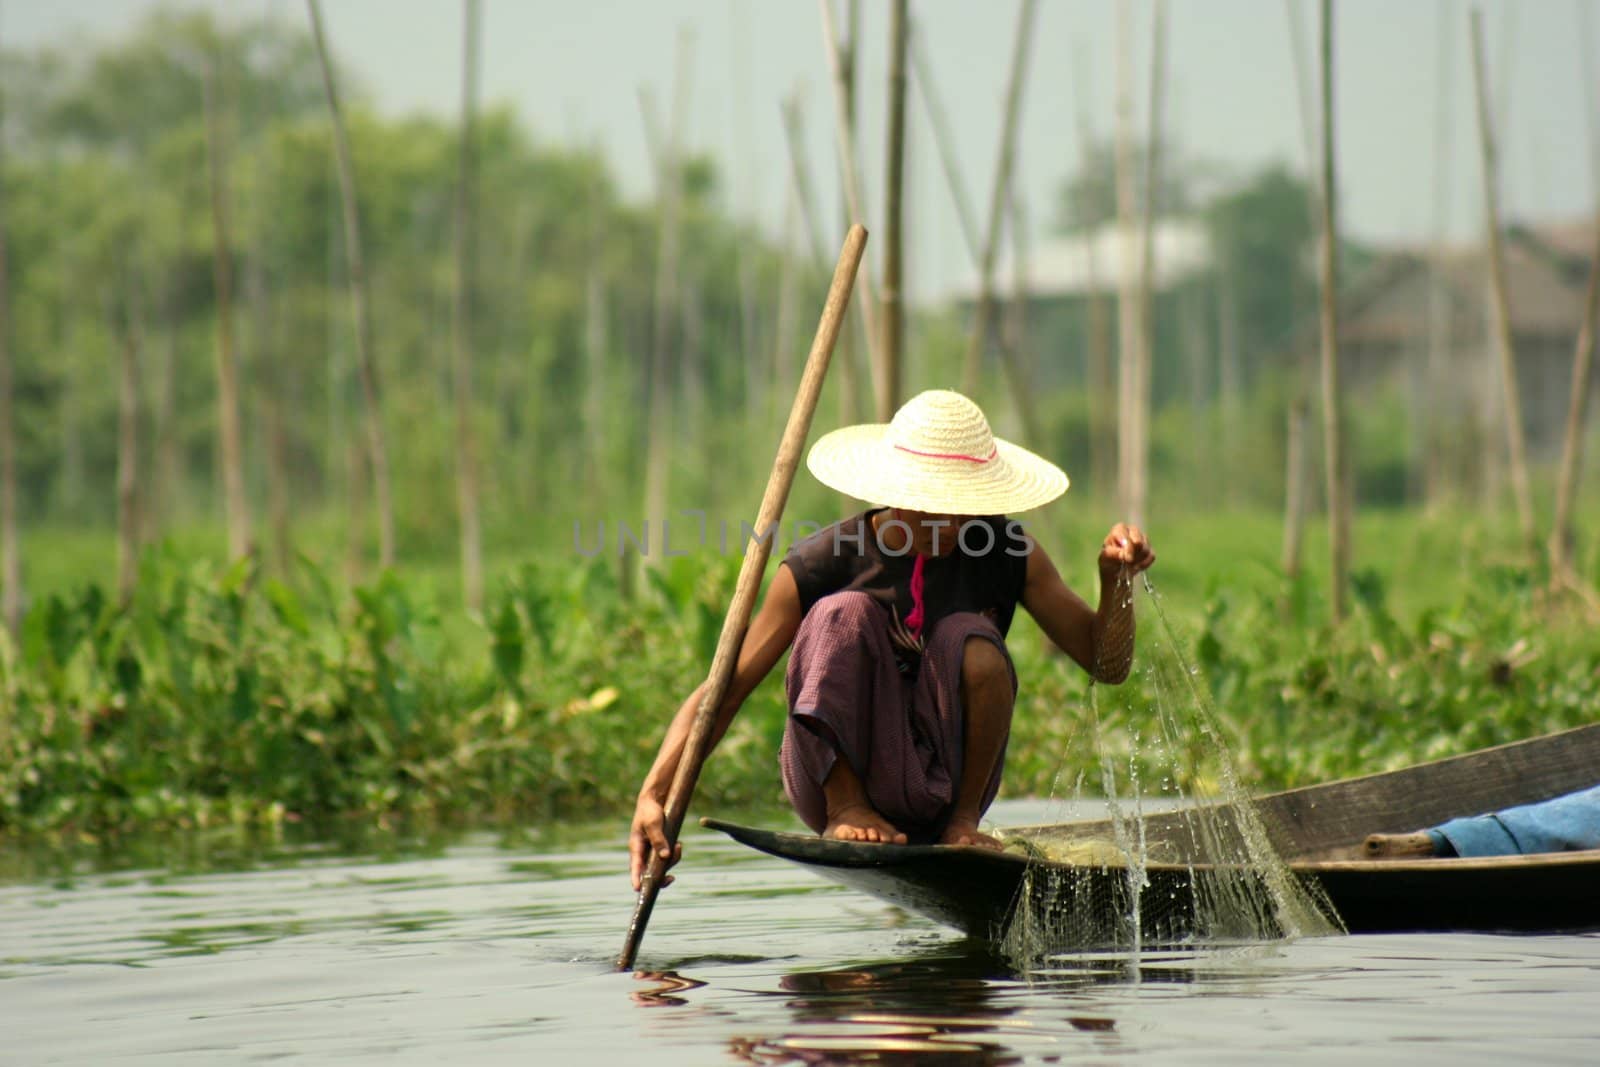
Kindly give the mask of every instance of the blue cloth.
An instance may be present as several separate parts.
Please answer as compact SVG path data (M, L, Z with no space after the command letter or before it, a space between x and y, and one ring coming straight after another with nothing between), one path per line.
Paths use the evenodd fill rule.
M1499 812L1455 819L1430 830L1437 844L1440 837L1444 838L1459 856L1466 857L1600 849L1600 784L1587 789L1538 803L1506 809Z

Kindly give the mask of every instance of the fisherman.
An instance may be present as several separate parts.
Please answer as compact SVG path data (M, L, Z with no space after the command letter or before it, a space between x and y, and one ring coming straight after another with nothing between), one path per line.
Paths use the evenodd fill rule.
M1000 848L978 825L999 788L1018 682L1004 639L1019 603L1049 638L1097 681L1118 685L1131 667L1134 630L1131 578L1156 560L1144 532L1128 524L1113 525L1098 553L1101 589L1098 611L1067 587L1043 548L1011 516L1049 503L1068 489L1068 477L1050 461L994 436L979 407L960 393L938 390L921 393L901 407L890 423L844 427L820 438L808 454L807 467L823 484L875 505L795 544L783 559L743 640L732 682L712 728L712 746L723 736L742 703L792 645L785 681L789 711L779 759L785 791L802 821L825 837L862 842L927 842ZM679 844L668 858L663 808L702 695L703 684L679 707L640 790L630 834L631 876L638 890L652 850L674 863L682 856Z

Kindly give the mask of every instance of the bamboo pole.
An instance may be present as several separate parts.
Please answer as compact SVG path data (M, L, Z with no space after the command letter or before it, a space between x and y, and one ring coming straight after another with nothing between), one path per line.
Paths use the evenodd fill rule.
M1086 278L1088 287L1087 314L1088 324L1086 378L1091 399L1089 419L1090 445L1090 467L1096 494L1105 494L1115 479L1115 450L1109 439L1108 424L1114 401L1111 388L1110 322L1105 298L1101 292L1098 256L1098 225L1092 223L1083 233ZM1076 130L1080 167L1088 168L1093 154L1094 144L1089 105L1088 52L1080 39L1074 46L1077 95Z
M988 343L995 307L994 276L1021 109L1022 89L1025 83L1037 5L1035 0L1024 0L1019 12L1012 52L1010 72L1004 106L1001 138L991 192L981 259L979 265L979 290L963 366L962 391L970 396L978 392L983 355ZM1026 424L1031 422L1031 401L1018 406ZM1013 388L1019 397L1026 397L1027 391L1017 383Z
M691 46L687 31L679 31L672 128L664 133L655 114L652 96L642 90L640 97L648 144L652 151L660 215L660 223L652 298L651 341L648 383L645 498L645 522L664 523L668 504L671 450L668 445L671 389L671 348L676 325L675 314L682 307L678 289L680 222L681 161L679 157L682 117L686 98Z
M306 0L331 123L341 198L350 300L355 327L357 369L364 407L368 459L378 515L381 567L393 566L396 556L396 536L389 462L382 410L379 375L373 345L368 282L362 248L358 202L351 153L325 37L319 0Z
M1510 461L1510 471L1521 536L1526 549L1531 553L1536 549L1537 538L1515 361L1515 353L1505 272L1497 171L1497 150L1489 112L1488 88L1484 68L1481 12L1475 9L1471 14L1472 53L1476 89L1490 276L1494 346L1501 380L1503 416Z
M1319 7L1321 118L1321 240L1320 244L1321 296L1320 333L1324 444L1330 554L1330 605L1333 621L1340 624L1346 616L1350 541L1350 498L1345 440L1344 400L1341 387L1338 342L1337 301L1338 290L1336 204L1336 166L1333 85L1333 25L1331 0L1321 0Z
M1137 371L1136 379L1134 453L1130 469L1131 480L1129 520L1137 524L1144 524L1149 490L1149 428L1152 386L1152 356L1155 328L1154 286L1155 254L1154 240L1159 204L1157 195L1165 70L1166 8L1164 0L1155 0L1153 12L1151 65L1148 106L1149 113L1144 166L1143 202L1141 209L1141 248L1139 257ZM1231 284L1225 291L1231 295Z
M982 246L977 224L971 209L971 198L967 190L949 129L949 121L933 75L928 57L924 34L911 33L910 50L916 87L934 136L936 149L951 197L966 248L973 264L980 264L982 257Z
M1563 445L1557 481L1554 518L1548 541L1548 550L1553 581L1570 582L1573 577L1570 555L1573 538L1572 509L1583 453L1585 425L1595 344L1596 318L1600 308L1600 220L1597 220L1583 316L1575 346Z
M679 835L686 810L710 746L714 723L728 691L754 604L810 426L866 242L867 232L858 225L851 227L841 251L798 392L795 398L742 564L701 699L676 769L663 815L669 855ZM659 853L652 853L617 967L620 971L631 968L665 876L666 862Z
M218 405L218 420L229 557L236 560L253 552L250 514L244 479L237 364L235 355L232 313L232 257L227 206L227 160L221 137L215 57L206 57L202 77L213 243L213 269L216 305L216 362Z
M8 218L9 210L4 181L0 180L0 620L14 638L19 634L22 611L21 553L18 539L14 409L14 381L10 290ZM4 175L5 160L3 99L0 99L0 179Z
M1314 373L1310 346L1301 346L1296 355L1295 384L1287 412L1285 474L1285 515L1281 562L1286 577L1293 583L1302 572L1304 536L1309 507L1310 485L1308 436ZM1316 175L1318 170L1317 120L1299 0L1285 0L1288 33L1300 120L1303 152L1308 175ZM1321 225L1318 182L1314 176L1307 181L1306 207L1311 231L1318 231Z
M821 234L820 216L806 159L805 142L800 94L798 90L780 104L790 164L791 181L800 215L810 266L820 275L826 268L824 245ZM852 340L863 348L870 348L865 317L854 307L849 317L853 323L853 339L849 332L841 340L838 356L841 391L849 396L852 406L855 377L852 366L854 351ZM844 415L843 421L854 421L854 415Z
M881 290L883 335L880 347L883 383L876 396L876 421L888 423L898 406L901 387L904 336L903 271L903 197L905 140L906 54L909 31L908 0L893 0L890 9L889 36L887 145L886 149L883 284Z
M1130 0L1120 0L1117 15L1117 54L1115 157L1115 186L1119 241L1117 423L1118 505L1124 518L1137 524L1142 506L1136 469L1138 458L1139 339L1140 335L1136 254L1137 245L1133 150L1133 89L1132 16Z
M1443 263L1452 187L1453 123L1453 50L1449 48L1449 28L1453 21L1453 13L1444 5L1438 11L1436 37L1436 123L1434 141L1434 180L1432 234L1433 254L1429 265L1428 344L1425 378L1428 393L1437 396L1446 379L1448 358L1453 346L1451 305ZM1437 420L1424 404L1423 459L1423 498L1428 507L1436 504L1444 492L1443 460Z
M855 149L855 107L854 74L857 39L854 30L848 44L848 58L841 49L834 22L831 0L819 0L826 55L834 89L836 145L844 196L852 225L865 225L863 197ZM855 276L859 289L858 313L863 319L874 394L874 409L879 409L887 392L881 335L877 317L878 306L871 275L870 261L865 261ZM844 357L845 393L850 403L854 404L854 367L849 350ZM852 4L852 25L858 9Z
M483 573L479 502L479 478L476 441L473 426L473 353L471 332L474 285L475 213L475 140L481 21L480 0L463 0L463 29L458 170L454 207L454 280L452 302L452 371L460 558L465 606L470 614L481 615L483 607Z
M118 445L116 475L117 519L117 545L116 560L118 603L125 606L131 602L137 581L139 554L138 452L140 324L130 280L120 330L113 324L114 335L120 333L118 368Z

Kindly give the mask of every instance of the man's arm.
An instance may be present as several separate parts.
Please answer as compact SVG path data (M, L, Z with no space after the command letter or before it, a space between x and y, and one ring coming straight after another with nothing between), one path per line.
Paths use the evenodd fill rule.
M790 569L780 564L769 584L765 599L743 638L730 687L713 724L708 753L725 734L743 702L770 671L792 643L802 615L797 587ZM631 879L635 890L639 888L652 849L668 859L663 809L706 686L703 681L681 705L669 726L657 756L641 786L629 839ZM681 844L670 858L672 864L681 856Z
M1131 590L1119 591L1119 579L1125 567L1130 576L1148 568L1156 559L1144 534L1137 528L1118 523L1107 536L1100 551L1101 594L1098 610L1094 610L1066 585L1041 545L1035 541L1028 557L1022 604L1049 638L1097 681L1120 685L1131 668L1135 627Z

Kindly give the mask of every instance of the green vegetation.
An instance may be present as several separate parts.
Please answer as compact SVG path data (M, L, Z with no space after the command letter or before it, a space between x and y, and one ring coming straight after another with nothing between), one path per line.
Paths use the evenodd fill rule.
M131 830L353 818L375 824L406 817L535 820L625 813L666 720L708 664L737 561L705 551L653 572L650 595L622 598L613 557L549 559L520 567L494 595L482 625L461 616L450 587L392 575L345 590L307 560L287 580L260 575L244 564L223 571L176 549L149 556L133 603L119 610L96 585L45 597L0 663L0 832L105 835ZM1369 771L1586 722L1600 698L1600 652L1588 620L1546 597L1538 577L1498 553L1511 537L1455 516L1369 515L1358 528L1359 544L1391 546L1380 567L1357 576L1357 616L1336 633L1323 626L1317 575L1290 589L1275 574L1276 519L1258 514L1159 521L1155 581L1251 785L1272 788ZM1013 796L1098 788L1099 759L1082 671L1044 648L1036 628L1020 616L1011 643L1023 682L1005 781ZM1194 726L1165 635L1143 596L1140 665L1128 685L1100 691L1101 743L1117 764L1133 756L1147 763L1161 703ZM785 716L779 671L756 694L708 766L698 803L703 808L781 803L775 758ZM1089 587L1100 523L1067 507L1054 552L1078 589ZM1198 749L1177 760L1194 786L1216 772Z
M218 24L202 16L167 14L94 51L5 53L3 196L15 401L24 624L0 641L0 835L119 836L136 829L497 818L508 821L616 815L628 807L668 717L706 670L737 563L703 544L626 587L615 556L618 521L640 526L659 205L626 201L605 161L495 110L478 118L472 340L489 598L481 620L460 609L449 360L456 127L433 118L380 116L343 75L394 478L399 566L376 574L331 133L309 38L286 22ZM1310 297L1304 188L1281 168L1200 187L1190 160L1167 175L1162 205L1202 221L1237 292L1237 393L1220 403L1218 267L1199 273L1156 311L1151 531L1162 560L1153 576L1252 784L1274 787L1375 769L1584 721L1600 703L1600 654L1591 624L1510 553L1511 531L1467 512L1489 479L1467 478L1420 510L1368 511L1357 522L1357 616L1335 632L1323 622L1320 529L1313 523L1301 583L1287 587L1278 565L1290 333ZM785 254L754 225L732 218L709 160L682 160L682 257L668 337L670 516L693 506L731 527L752 517L825 280L796 269L788 315L778 315ZM1160 772L1139 741L1184 694L1171 644L1146 610L1139 671L1124 688L1099 692L1100 737L1090 736L1084 677L1019 620L1011 642L1025 683L1007 766L1011 793L1045 793L1098 782L1097 748ZM1025 444L1064 463L1077 487L1038 524L1072 585L1093 592L1093 550L1114 518L1090 464L1089 307L1043 310L1029 326L1042 438ZM1415 505L1421 454L1404 396L1372 384L1352 416L1357 490L1363 507ZM222 563L214 349L220 324L239 338L247 492L262 523L252 559ZM703 807L779 803L776 753L785 717L780 677L767 681L710 763L699 796ZM949 384L966 345L956 311L912 309L907 389ZM136 475L143 557L128 601L113 595L118 458ZM206 175L223 156L236 294L232 324L219 322ZM1104 147L1064 186L1062 225L1080 230L1108 217L1109 155ZM842 346L816 421L820 429L865 416L868 375ZM847 505L802 476L788 515L829 522ZM118 367L124 350L138 355L132 434L119 440ZM199 75L214 68L221 137L208 145ZM980 397L1003 435L1017 431L995 374ZM607 551L590 560L574 550L574 523L589 546L604 520ZM1182 774L1201 784L1216 770L1191 752ZM1600 572L1592 538L1576 562L1584 574ZM1600 496L1600 464L1591 463L1584 499Z

